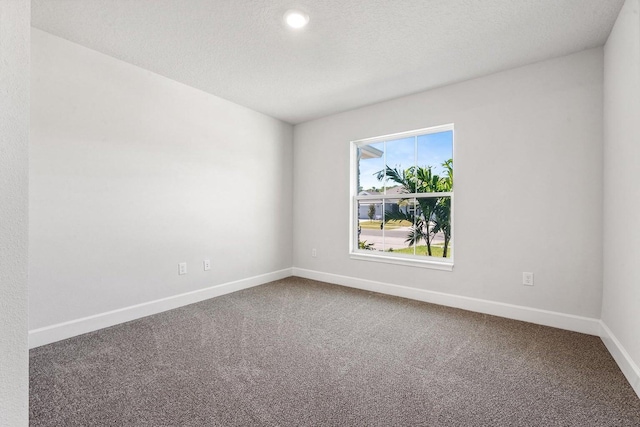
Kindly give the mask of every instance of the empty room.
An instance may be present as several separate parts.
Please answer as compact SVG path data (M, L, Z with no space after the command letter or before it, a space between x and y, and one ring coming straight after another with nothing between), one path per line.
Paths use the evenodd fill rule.
M0 426L640 426L640 248L640 0L460 0L354 1L0 0Z

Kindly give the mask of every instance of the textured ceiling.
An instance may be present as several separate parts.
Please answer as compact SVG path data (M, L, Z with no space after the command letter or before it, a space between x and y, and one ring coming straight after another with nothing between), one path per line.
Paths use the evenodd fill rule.
M297 123L334 113L604 44L624 0L300 0L81 0L32 0L32 26L202 90L291 123ZM281 24L284 11L296 7L310 14L310 24L302 30L289 30Z

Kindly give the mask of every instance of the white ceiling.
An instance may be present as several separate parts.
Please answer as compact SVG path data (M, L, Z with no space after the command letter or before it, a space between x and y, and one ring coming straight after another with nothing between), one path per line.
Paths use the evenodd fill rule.
M32 0L32 23L35 27L186 84L291 123L297 123L392 98L574 52L604 44L624 0L222 0ZM283 13L290 8L301 8L311 16L307 28L296 31L285 28L282 22Z

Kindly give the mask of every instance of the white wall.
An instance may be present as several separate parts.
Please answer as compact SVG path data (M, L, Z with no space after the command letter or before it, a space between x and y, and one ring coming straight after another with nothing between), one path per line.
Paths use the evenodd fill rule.
M612 334L612 339L617 340L619 349L618 361L640 396L640 294L640 271L637 264L640 259L640 62L640 4L638 0L627 0L605 46L604 111L604 285L602 319ZM609 346L616 357L616 349ZM619 356L626 356L626 364Z
M602 267L602 106L603 50L598 48L551 60L304 123L294 128L294 263L295 269L309 270L528 307L596 319L600 319ZM349 259L349 141L447 123L455 123L455 265L453 273ZM526 287L521 284L523 271L535 272L535 287ZM311 258L311 248L317 248L317 258Z
M33 28L32 39L31 163L30 180L30 329L38 329L197 290L290 268L292 264L292 171L292 126ZM177 262L188 262L188 275L177 275ZM203 271L202 260L209 257L213 264L211 271Z
M25 0L0 0L0 56L2 63L0 67L0 426L26 426L28 422L28 362L27 329L28 293L27 289L28 199L29 90L29 38L30 2Z

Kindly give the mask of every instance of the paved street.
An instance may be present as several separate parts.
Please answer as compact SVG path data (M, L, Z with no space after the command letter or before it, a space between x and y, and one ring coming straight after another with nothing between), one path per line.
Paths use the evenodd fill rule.
M362 228L359 241L365 241L368 243L373 243L376 250L400 249L408 247L407 243L405 241L410 229L409 227L400 227L398 228L381 230L376 228L374 229ZM437 233L433 239L433 243L440 244L444 242L444 237L442 233ZM424 241L419 244L424 245Z

